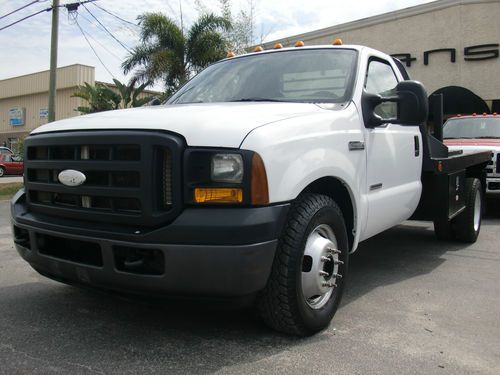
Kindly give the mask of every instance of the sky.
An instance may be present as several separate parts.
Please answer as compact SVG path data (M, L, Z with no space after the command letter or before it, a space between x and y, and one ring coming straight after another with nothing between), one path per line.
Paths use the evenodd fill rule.
M79 63L94 66L96 70L96 81L112 82L113 77L125 82L131 77L123 74L120 64L129 53L126 48L130 49L139 43L139 27L135 25L137 16L146 11L160 11L180 21L181 8L184 27L188 27L197 17L201 9L217 13L219 9L218 0L102 0L98 0L95 4L131 23L123 22L91 3L79 7L77 13L69 14L65 7L60 10L58 67ZM231 0L233 14L248 9L250 1L254 2L255 36L255 43L270 41L379 14L425 3L431 0L356 0L344 1L332 0ZM43 12L33 17L0 31L0 80L3 79L49 69L50 47L51 12ZM0 0L0 29L22 18L49 7L52 0L41 0L9 16L2 17L8 13L30 3L35 0ZM120 44L99 25L96 19L114 36L122 43ZM83 35L81 28L102 62L96 56ZM60 0L61 4L73 3L79 0ZM155 89L162 89L157 84Z

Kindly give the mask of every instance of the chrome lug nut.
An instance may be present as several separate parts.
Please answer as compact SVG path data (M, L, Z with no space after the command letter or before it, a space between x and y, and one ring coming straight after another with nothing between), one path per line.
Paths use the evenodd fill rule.
M323 283L322 284L323 287L328 287L332 288L338 286L334 283L325 282Z
M328 262L332 260L330 257L322 256L321 257L321 262Z
M321 270L319 272L320 276L325 276L323 277L329 276L329 273L325 271Z
M340 250L333 248L330 247L326 249L328 250L328 251L335 254L340 254L341 252Z

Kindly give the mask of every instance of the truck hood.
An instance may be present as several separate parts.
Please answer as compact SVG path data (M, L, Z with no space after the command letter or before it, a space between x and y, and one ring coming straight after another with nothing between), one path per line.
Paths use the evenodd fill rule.
M117 129L164 130L174 132L182 135L189 146L221 147L238 148L247 134L257 127L291 118L308 115L325 111L316 105L308 103L246 102L244 103L209 103L153 106L96 113L53 122L42 126L34 130L31 134L62 131Z

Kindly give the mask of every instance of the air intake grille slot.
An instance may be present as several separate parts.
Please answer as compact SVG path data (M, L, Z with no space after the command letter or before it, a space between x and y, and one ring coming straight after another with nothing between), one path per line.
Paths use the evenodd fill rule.
M149 226L172 220L181 209L180 184L180 156L184 146L181 140L174 136L160 133L137 131L97 131L93 132L74 132L37 135L28 137L25 142L26 152L25 168L27 200L31 210L54 216L60 216L80 220L132 225L137 226ZM79 186L67 186L59 181L59 174L64 171L68 174L70 170L77 171L85 175L85 180Z

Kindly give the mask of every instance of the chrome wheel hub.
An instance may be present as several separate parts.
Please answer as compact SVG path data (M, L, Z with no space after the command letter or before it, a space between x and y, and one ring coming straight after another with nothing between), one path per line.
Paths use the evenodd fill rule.
M480 191L478 191L475 198L474 207L474 231L478 231L480 225L481 215L481 196L479 192Z
M344 264L339 258L340 250L338 250L336 238L333 231L329 225L325 224L321 224L314 229L310 234L306 242L302 266L302 292L307 304L314 309L320 309L328 302L336 286L336 281L342 277L339 273L339 265Z

